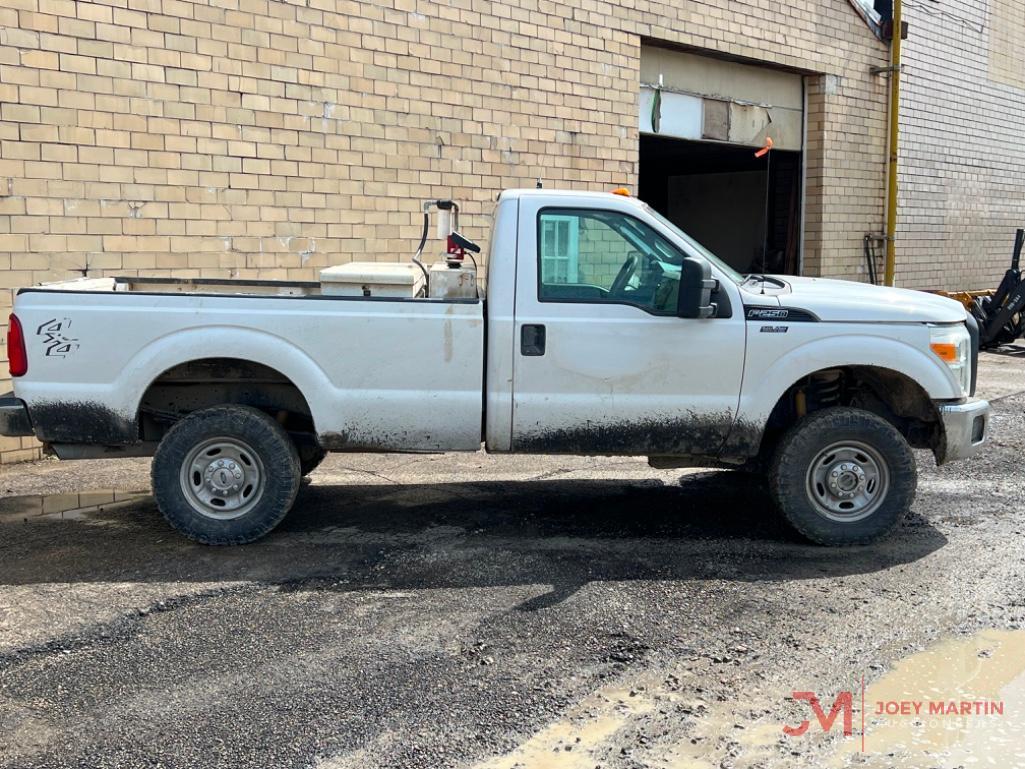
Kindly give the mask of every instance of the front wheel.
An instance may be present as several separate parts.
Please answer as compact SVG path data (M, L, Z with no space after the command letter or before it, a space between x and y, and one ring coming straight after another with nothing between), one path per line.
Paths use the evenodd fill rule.
M799 421L784 435L776 449L769 473L770 490L783 516L801 534L817 544L835 546L866 544L883 537L900 522L914 499L917 477L914 455L905 439L890 423L873 413L858 409L837 407L815 412Z
M236 545L255 541L271 531L287 514L295 500L301 476L299 456L293 442L278 423L254 408L230 405L213 407L194 412L174 425L163 438L154 456L151 472L154 495L159 509L172 526L189 538L209 545Z

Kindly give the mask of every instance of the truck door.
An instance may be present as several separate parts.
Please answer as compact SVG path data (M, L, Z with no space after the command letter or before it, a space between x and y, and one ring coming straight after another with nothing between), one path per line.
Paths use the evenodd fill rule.
M675 315L684 243L639 218L636 203L625 204L622 209L545 205L541 196L521 198L518 236L513 383L513 450L522 452L612 455L715 455L726 440L737 413L744 362L745 323L738 293L731 282L732 316L686 320ZM576 197L567 200L593 204L594 198Z

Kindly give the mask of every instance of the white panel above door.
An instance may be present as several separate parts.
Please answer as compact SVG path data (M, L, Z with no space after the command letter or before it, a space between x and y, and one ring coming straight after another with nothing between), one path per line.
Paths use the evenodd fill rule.
M640 132L678 138L697 140L702 139L703 113L703 101L701 97L661 91L660 120L658 130L654 130L652 110L656 91L652 88L642 86L640 90L639 119Z
M804 114L804 87L802 74L753 63L742 63L650 46L641 46L639 128L642 133L692 140L715 141L760 148L768 135L779 150L803 150ZM652 123L652 107L657 87L661 87L661 120L657 131Z

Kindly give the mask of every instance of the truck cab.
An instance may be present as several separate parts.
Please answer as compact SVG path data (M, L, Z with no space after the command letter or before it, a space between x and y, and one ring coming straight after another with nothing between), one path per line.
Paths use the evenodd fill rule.
M740 276L681 233L670 231L652 210L635 199L617 195L523 190L504 194L499 200L488 277L488 362L487 445L489 450L565 454L628 454L717 457L736 420L742 385L746 336L739 284ZM707 289L682 296L692 304L681 312L681 277L694 263L705 269L688 276L689 284L709 282Z

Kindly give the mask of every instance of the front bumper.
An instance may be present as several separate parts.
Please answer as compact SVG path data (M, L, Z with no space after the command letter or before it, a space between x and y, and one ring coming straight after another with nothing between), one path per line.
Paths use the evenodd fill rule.
M27 408L24 402L13 396L13 392L0 397L0 435L12 437L29 436L34 435Z
M979 452L985 443L988 432L991 408L987 401L974 398L969 398L957 403L938 403L945 434L945 443L943 453L937 456L938 465L972 456Z

